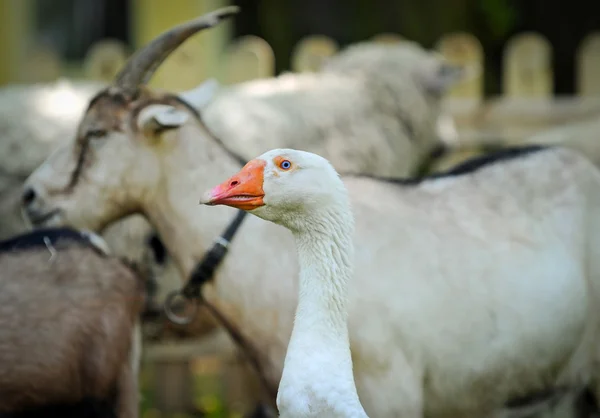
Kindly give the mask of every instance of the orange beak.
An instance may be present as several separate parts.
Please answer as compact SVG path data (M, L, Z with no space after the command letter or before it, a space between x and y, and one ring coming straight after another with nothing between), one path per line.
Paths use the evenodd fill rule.
M248 211L264 205L263 199L264 195L263 186L265 161L261 160L251 160L236 174L227 180L206 193L200 201L200 204L211 205L224 205Z

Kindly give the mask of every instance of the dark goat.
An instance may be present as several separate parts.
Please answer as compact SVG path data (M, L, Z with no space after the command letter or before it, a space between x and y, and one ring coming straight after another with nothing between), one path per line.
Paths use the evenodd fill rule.
M144 303L144 283L139 274L131 267L114 257L109 256L98 246L102 241L97 236L66 228L39 230L0 242L0 417L38 417L42 416L81 417L137 417L138 406L136 342L133 336L138 331L137 322Z

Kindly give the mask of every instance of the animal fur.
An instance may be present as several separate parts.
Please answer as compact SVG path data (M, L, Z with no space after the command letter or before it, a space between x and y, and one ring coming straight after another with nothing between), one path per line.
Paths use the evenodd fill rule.
M144 302L144 286L142 278L116 258L107 256L87 237L73 230L62 229L35 232L0 243L0 318L5 319L0 329L0 412L3 416L20 417L61 412L61 416L94 416L137 417L138 399L136 371L140 353L133 353L136 324Z

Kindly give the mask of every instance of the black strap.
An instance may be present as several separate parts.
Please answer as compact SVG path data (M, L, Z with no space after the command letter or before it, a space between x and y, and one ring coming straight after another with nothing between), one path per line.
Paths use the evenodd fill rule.
M234 237L246 216L247 212L239 210L236 216L230 223L222 234L215 241L211 249L205 253L202 259L192 271L188 281L181 291L172 293L165 302L164 309L169 319L176 323L187 324L191 317L181 323L171 310L171 301L179 294L188 299L196 299L196 301L204 304L206 308L210 311L226 330L234 342L241 350L257 373L264 387L270 395L272 399L276 399L277 388L270 385L262 368L259 361L259 352L227 319L218 309L202 297L202 286L213 278L216 270L227 254L229 245ZM171 96L177 101L187 107L204 126L213 139L227 152L243 166L247 163L239 156L231 152L220 139L213 135L203 121L198 111L192 106L177 96ZM194 315L198 306L196 302L194 311Z
M216 270L228 252L228 246L238 230L247 214L244 210L239 210L236 216L227 227L223 234L216 239L211 249L205 253L204 257L196 266L192 272L188 281L180 293L184 296L189 299L201 297L201 289L204 284L212 279Z
M221 236L216 239L211 249L207 251L202 259L196 266L192 272L187 283L181 291L181 295L189 299L196 298L201 299L201 289L204 284L212 279L216 270L228 252L228 246L242 223L247 213L244 211L240 210L237 215L231 222ZM229 150L219 138L212 134L204 122L198 110L191 105L187 101L176 95L167 95L168 98L186 107L194 116L201 125L203 125L206 131L220 146L224 150L242 166L246 165L246 161L238 155Z

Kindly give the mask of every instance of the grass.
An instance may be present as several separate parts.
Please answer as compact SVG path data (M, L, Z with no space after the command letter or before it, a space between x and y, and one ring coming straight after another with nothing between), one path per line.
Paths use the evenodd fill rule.
M193 379L192 384L192 392L191 407L192 411L168 412L163 412L158 409L156 393L154 391L156 380L155 370L150 363L142 362L139 381L141 394L140 411L140 418L196 418L200 417L211 418L242 418L242 411L231 411L224 398L224 390L222 380L220 379L219 370L199 370L192 368ZM181 382L172 382L177 387L181 386ZM185 409L182 405L181 409Z

